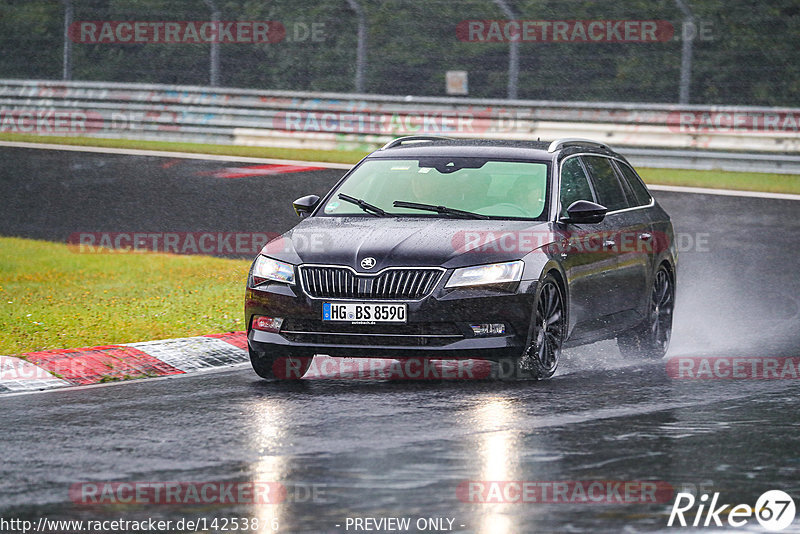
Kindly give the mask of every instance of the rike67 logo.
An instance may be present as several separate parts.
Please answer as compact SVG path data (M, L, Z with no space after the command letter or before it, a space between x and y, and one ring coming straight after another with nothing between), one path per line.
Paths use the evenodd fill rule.
M754 507L748 504L741 504L733 505L719 502L720 492L715 492L709 502L709 494L703 494L697 499L690 493L677 493L668 521L667 526L718 527L723 527L726 522L728 527L739 528L747 526L749 521L754 517L763 529L770 531L781 531L788 527L794 520L796 511L794 502L791 496L780 490L771 490L762 494L757 500Z

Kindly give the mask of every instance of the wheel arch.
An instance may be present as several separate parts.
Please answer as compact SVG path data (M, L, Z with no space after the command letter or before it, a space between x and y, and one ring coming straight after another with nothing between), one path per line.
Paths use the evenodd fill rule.
M545 275L552 274L556 281L562 292L565 325L564 330L564 341L569 338L570 332L571 334L570 321L569 290L566 278L559 268L555 266L549 269Z
M526 338L526 346L529 345L532 339L534 320L542 283L548 275L552 275L560 289L562 294L562 304L564 308L565 322L565 328L564 337L565 341L569 336L570 332L569 317L570 319L569 310L568 290L564 273L560 270L560 266L556 263L548 263L542 270L535 291L535 298L533 299L530 320L530 324Z
M675 273L675 269L673 263L667 258L663 258L658 265L659 267L664 266L667 270L669 275L673 278L673 283L674 281Z

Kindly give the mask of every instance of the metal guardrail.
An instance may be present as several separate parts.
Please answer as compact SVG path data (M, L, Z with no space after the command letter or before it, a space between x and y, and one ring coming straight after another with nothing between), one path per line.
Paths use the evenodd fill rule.
M272 91L141 84L16 80L0 80L0 131L25 133L299 148L366 150L376 149L398 135L437 134L468 138L549 139L564 137L589 137L612 145L640 165L662 167L800 173L800 109L651 104L531 101Z

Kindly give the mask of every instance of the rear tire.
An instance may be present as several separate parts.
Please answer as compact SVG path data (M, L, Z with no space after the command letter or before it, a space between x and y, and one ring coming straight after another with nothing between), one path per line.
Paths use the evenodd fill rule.
M622 355L629 358L638 358L659 359L665 356L670 342L674 307L674 285L671 277L666 267L662 265L656 273L648 305L648 316L641 324L617 337L617 344Z
M307 371L310 366L313 357L294 357L270 354L260 351L255 351L248 345L248 350L252 367L258 376L264 379L300 380Z
M531 342L522 355L514 363L514 370L517 377L539 380L548 379L554 375L558 365L566 330L566 311L563 291L554 276L547 274L537 290L536 306L532 320Z

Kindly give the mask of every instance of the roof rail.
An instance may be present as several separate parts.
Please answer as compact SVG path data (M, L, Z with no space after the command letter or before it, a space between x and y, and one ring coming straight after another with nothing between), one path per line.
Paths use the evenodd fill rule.
M379 150L383 150L399 146L406 143L423 142L428 141L451 140L452 138L441 136L436 136L417 135L413 136L407 136L396 138L385 145Z
M611 150L609 146L603 143L602 143L588 139L580 138L562 138L554 141L550 144L547 151L552 153L560 148L568 146L577 146L588 145Z

